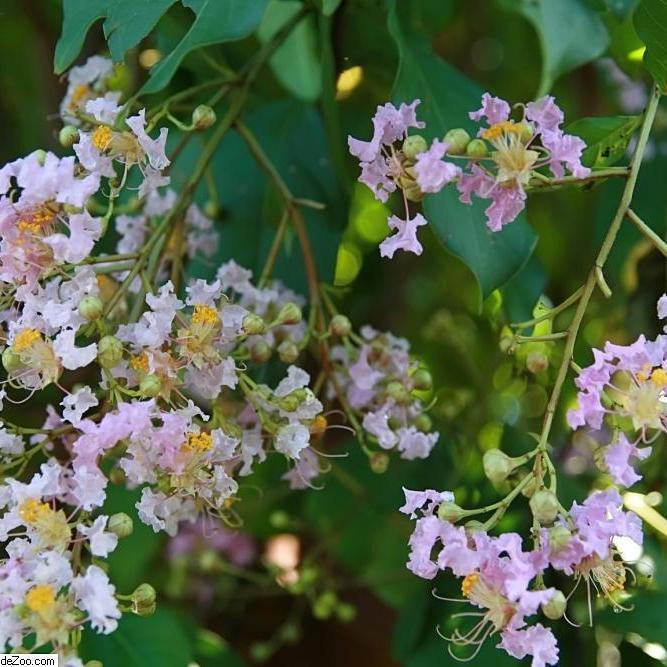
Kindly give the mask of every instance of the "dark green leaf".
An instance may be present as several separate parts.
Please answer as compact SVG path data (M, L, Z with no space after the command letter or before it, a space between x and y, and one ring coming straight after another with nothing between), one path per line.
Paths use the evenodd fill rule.
M614 116L612 117L591 117L579 119L567 127L568 133L581 137L586 143L587 147L582 156L582 162L589 167L602 168L613 165L625 155L629 141L641 122L641 116Z
M662 90L667 89L667 0L642 0L637 9L634 16L634 24L638 34L647 47L643 60L645 66Z
M149 617L140 617L124 613L116 631L109 635L100 635L89 629L84 632L81 648L81 655L84 660L98 659L107 667L142 667L187 666L193 659L192 648L186 632L181 626L177 616L165 608L159 606L154 615Z
M193 50L201 47L240 39L250 34L257 28L264 13L268 0L182 0L183 4L195 13L195 18L189 30L173 51L166 56L151 69L150 77L139 93L156 93L168 84L184 58Z
M448 249L463 260L476 277L483 298L509 280L524 264L532 252L537 238L523 215L499 233L490 232L486 227L484 210L489 204L475 200L472 206L461 204L455 189L445 188L442 192L426 197L424 204L426 217L432 224L438 237ZM400 64L392 95L396 102L409 102L416 98L424 100L419 109L419 117L426 122L425 136L441 136L452 127L465 127L472 132L473 126L467 114L478 107L482 91L471 81L432 53L425 41L405 31L405 6L395 5L390 14L390 30L399 47Z
M588 6L583 0L541 0L537 3L533 0L505 0L505 7L522 15L534 26L540 40L542 53L542 71L539 96L549 91L557 78L563 74L601 55L606 49L609 43L609 34L599 14Z
M635 9L638 3L638 0L604 0L604 4L608 10L614 14L618 19L623 20L627 18Z
M341 3L342 0L320 0L321 7L322 13L326 16L331 16L336 10Z
M63 23L61 35L56 45L54 61L54 69L56 74L60 74L70 66L79 54L88 31L93 24L98 20L105 17L107 9L104 0L63 0Z

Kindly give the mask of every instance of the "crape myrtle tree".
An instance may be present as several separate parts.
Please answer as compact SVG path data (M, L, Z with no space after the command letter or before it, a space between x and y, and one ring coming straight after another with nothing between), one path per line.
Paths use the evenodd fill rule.
M485 4L414 0L62 0L62 23L52 62L62 85L61 105L41 117L53 137L0 167L1 390L0 480L0 645L15 653L59 653L62 665L312 664L313 619L330 624L326 635L342 657L319 642L320 659L350 665L350 632L371 636L382 664L513 664L617 664L621 654L644 664L667 658L662 540L667 524L660 512L667 409L667 296L663 295L666 215L662 95L667 91L667 4L662 0L508 0ZM392 640L359 600L360 587L393 625Z

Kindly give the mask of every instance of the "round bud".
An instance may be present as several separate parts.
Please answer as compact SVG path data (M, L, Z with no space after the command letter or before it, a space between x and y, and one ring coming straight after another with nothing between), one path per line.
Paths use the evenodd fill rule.
M15 352L12 348L8 347L3 351L2 356L2 363L7 372L11 372L18 369L23 365L20 358L20 355Z
M267 362L270 358L272 353L272 349L267 342L263 340L259 340L254 344L250 350L250 356L252 360L257 363L263 363Z
M300 571L300 580L306 585L310 585L314 583L318 579L319 575L319 571L315 567L311 567L305 566Z
M405 157L409 159L414 159L419 154L426 151L428 147L427 141L420 135L411 135L405 139L402 145L402 151Z
M433 381L430 372L425 369L420 368L416 371L412 377L413 383L414 388L418 390L426 391L430 390L433 386Z
M522 143L526 144L532 139L533 135L533 129L529 123L523 122L517 124L517 128L521 131L519 135Z
M266 323L262 317L254 313L250 313L245 316L242 322L242 328L244 333L248 335L256 335L263 334L266 330Z
M200 130L204 130L210 127L215 123L217 118L214 110L210 106L202 104L195 108L192 113L192 124L195 129Z
M464 510L454 502L443 502L438 509L438 517L443 520L454 523L464 516Z
M313 615L319 620L323 620L329 618L337 605L337 595L332 591L326 591L319 596L314 602L312 608Z
M79 132L77 128L71 125L64 125L59 132L59 142L63 148L70 148L79 141Z
M132 607L132 612L140 616L146 616L151 615L155 612L157 595L155 589L149 583L141 583L131 595Z
M491 449L486 451L483 457L483 467L485 474L490 481L495 484L499 484L505 481L510 474L514 470L515 465L511 458L499 449Z
M300 323L302 320L302 312L299 306L291 301L282 306L276 318L276 324L292 325Z
M543 603L541 606L542 611L547 618L551 620L559 620L565 613L567 605L567 600L564 594L559 590L555 590L551 598L547 603Z
M474 520L467 521L464 527L467 534L472 535L481 531L485 530L484 524L481 521L472 519Z
M526 367L532 374L537 374L546 370L549 366L549 358L544 349L537 349L529 352L526 358Z
M123 345L121 341L115 337L110 335L108 335L101 338L98 344L98 354L97 359L100 366L104 368L112 368L122 359L123 353Z
M294 623L289 623L282 626L279 631L279 635L280 639L286 643L293 644L300 640L301 632L299 626Z
M555 494L546 489L539 489L534 493L529 502L530 508L535 519L542 524L549 524L553 522L558 515L559 507L559 503Z
M205 573L210 573L215 571L219 564L220 559L217 553L211 549L206 549L200 553L198 560L198 565L200 570Z
M289 515L285 512L281 510L278 510L271 513L269 517L269 522L272 527L276 529L280 530L284 529L288 527L290 522Z
M214 219L218 218L220 214L220 209L216 202L212 200L207 200L204 205L203 210L204 214L209 218Z
M414 421L414 426L420 431L424 433L430 432L432 428L432 421L430 417L425 413L421 413Z
M549 529L549 545L556 552L561 550L569 544L572 537L571 531L565 525L556 525Z
M474 139L467 145L466 150L466 154L470 157L476 159L482 158L486 157L488 153L488 149L486 143L481 139Z
M133 520L129 515L123 512L119 512L110 516L107 525L107 530L120 538L126 537L132 534L133 530Z
M403 384L397 381L392 381L387 384L386 391L387 396L391 398L400 404L404 404L410 401L410 394Z
M384 452L375 452L369 459L370 468L374 473L379 474L384 474L387 470L389 466L390 460L389 455Z
M443 139L448 145L447 149L447 153L453 155L461 155L465 153L471 138L467 131L462 128L455 128L448 131L445 135Z
M33 151L30 155L35 157L40 165L42 167L45 163L46 158L47 154L45 150L41 149L36 149L38 150Z
M250 655L251 659L255 662L264 662L270 658L274 651L272 645L268 642L256 642L250 645Z
M82 298L82 299L79 303L78 309L80 314L88 321L94 321L100 318L104 311L104 305L100 298L96 296L87 296Z
M501 331L501 334L499 342L499 348L503 353L510 354L514 354L515 350L516 343L515 336L510 327L504 326Z
M293 412L297 410L301 404L301 400L299 396L295 395L295 392L293 392L283 397L276 402L279 408L287 412Z
M162 389L162 383L159 377L150 373L142 379L139 386L139 393L144 397L153 398L159 395Z
M279 345L277 349L280 360L285 363L290 364L295 362L299 356L299 350L296 344L289 340L284 340Z
M352 605L348 603L340 603L335 607L335 612L336 616L340 621L345 623L353 621L356 618L357 612L356 608Z
M348 316L337 314L331 320L329 326L329 330L332 335L340 337L346 336L350 334L352 330L352 326Z

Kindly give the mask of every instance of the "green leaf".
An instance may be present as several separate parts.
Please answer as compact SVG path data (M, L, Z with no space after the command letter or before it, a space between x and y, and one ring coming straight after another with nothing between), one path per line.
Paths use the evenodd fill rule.
M195 18L190 28L183 38L171 52L151 69L149 79L140 91L140 94L154 93L162 89L168 84L184 58L192 51L198 48L224 42L238 40L252 33L258 26L264 13L268 0L182 0L183 4L195 12Z
M154 615L149 617L140 617L130 614L123 614L116 631L108 635L97 634L88 627L84 632L80 652L84 661L95 659L101 661L105 667L164 667L165 665L184 666L192 662L193 653L189 638L175 614L168 609L159 606Z
M638 3L638 0L604 0L604 5L614 16L620 20L624 20L631 15Z
M580 119L570 124L567 128L567 132L581 137L586 143L587 147L582 156L582 162L587 166L597 168L603 168L611 166L624 156L629 142L633 134L641 123L641 116L588 117Z
M490 232L486 227L484 210L490 203L477 200L470 206L459 203L456 189L446 188L439 194L426 196L424 203L425 214L441 242L452 252L463 260L476 277L483 298L509 280L525 263L534 249L536 237L523 215L498 233ZM389 30L399 46L400 63L391 98L398 102L409 102L416 98L423 100L418 111L419 117L426 122L425 136L441 136L451 127L466 127L472 134L474 127L468 117L468 112L478 108L482 90L459 72L432 53L426 41L405 31L405 5L393 5L390 15Z
M644 65L663 91L667 88L667 0L642 0L634 15L634 25L639 36L646 45L646 51L643 58Z
M301 21L275 52L269 62L275 75L283 85L293 96L303 100L313 102L318 99L321 89L321 73L314 20L312 16ZM303 8L302 3L295 0L270 0L257 33L261 42L266 43L292 18Z
M63 0L63 25L61 35L56 45L54 60L54 69L56 74L60 74L68 68L79 54L89 29L98 20L106 16L107 9L104 0Z
M538 97L548 92L557 78L563 74L592 60L603 54L609 43L609 34L599 14L580 0L505 0L504 4L508 9L518 12L532 24L539 37L542 53L542 72Z
M342 0L319 0L321 7L322 13L326 16L330 16L334 13L341 3Z

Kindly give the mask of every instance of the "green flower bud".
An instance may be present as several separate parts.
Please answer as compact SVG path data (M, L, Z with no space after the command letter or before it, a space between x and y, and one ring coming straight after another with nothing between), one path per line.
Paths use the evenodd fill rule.
M211 549L206 549L199 555L198 564L200 570L205 573L211 573L217 568L220 562L220 559L217 553Z
M64 125L59 132L59 142L63 148L70 148L79 141L79 132L77 128L71 125Z
M210 106L202 104L195 108L192 113L192 124L195 129L200 130L204 130L210 127L215 123L217 118L214 110Z
M556 525L549 529L549 543L551 548L555 551L560 551L568 545L572 537L571 531L565 525Z
M276 529L280 530L284 529L288 527L290 523L289 515L285 512L281 510L278 510L271 513L269 517L269 522L272 527Z
M157 595L155 589L149 583L141 583L131 595L132 607L132 612L140 616L147 616L151 615L155 612Z
M399 404L404 404L410 402L410 394L403 384L397 381L392 381L387 384L385 391L386 391L386 395L394 400Z
M266 323L262 317L254 313L250 313L244 317L242 324L243 332L248 335L256 335L263 334L266 330Z
M492 483L497 484L504 482L514 469L516 467L512 459L499 449L491 449L486 451L483 457L483 468L486 476Z
M153 398L159 395L162 389L162 383L159 377L150 373L142 379L139 386L139 393L144 397L149 398Z
M85 296L79 303L78 309L80 314L88 321L94 321L100 318L104 311L104 305L100 298L96 296Z
M220 208L217 203L211 200L207 200L204 205L203 210L204 214L209 218L213 219L217 219L221 213Z
M314 583L319 577L319 573L317 569L313 567L303 567L300 572L300 580L306 585L310 585Z
M389 455L384 452L375 452L369 459L370 468L374 473L379 474L384 474L387 470L389 466L390 460Z
M273 646L268 642L256 642L250 645L250 656L253 662L264 662L270 658L274 651Z
M402 145L402 151L405 157L409 159L414 159L419 154L427 150L428 146L427 141L420 135L415 135L407 136Z
M299 324L302 320L302 312L298 305L292 302L288 302L282 306L276 318L276 324L290 325Z
M474 520L467 521L464 527L467 534L472 535L476 533L484 530L484 525L481 521L472 519Z
M31 153L31 156L35 156L35 157L40 165L42 167L45 163L46 158L47 154L45 150L41 149L37 149Z
M119 512L110 516L107 525L107 530L121 538L131 535L133 531L133 520L129 515L123 512Z
M282 641L289 644L293 644L299 641L301 637L301 632L299 626L294 623L288 623L280 628L279 632L279 636Z
M259 340L254 344L250 350L250 356L252 360L257 363L265 363L270 359L272 352L271 348L265 340Z
M113 336L107 335L100 339L98 346L98 354L97 359L100 366L104 368L113 368L122 359L123 353L123 345L121 341Z
M448 144L447 153L453 155L461 155L465 153L471 138L467 131L461 128L455 128L448 131L442 140Z
M295 362L299 356L299 350L296 344L289 340L284 340L279 345L277 349L280 360L285 363L290 364Z
M415 389L419 390L426 391L430 390L433 386L433 380L430 372L425 369L420 368L416 371L412 377L413 384Z
M335 609L338 602L336 594L332 591L326 591L317 598L313 604L312 609L313 614L317 619L322 620L329 618Z
M537 374L546 370L549 366L549 357L545 351L547 346L541 345L541 349L536 349L529 352L526 358L526 367L532 374Z
M2 356L2 363L7 372L11 372L19 368L23 365L20 358L20 355L13 351L13 350L10 346L3 351Z
M520 138L522 143L526 144L532 139L533 135L533 130L529 123L522 122L517 124L517 126L520 131Z
M430 432L432 428L432 421L428 414L422 412L414 421L414 426L420 431L426 433Z
M486 143L481 139L474 139L467 145L466 152L467 155L472 158L477 159L486 157L488 154L488 149Z
M340 337L346 336L350 334L352 330L352 326L349 318L344 315L335 315L331 320L329 326L329 330L332 335Z
M551 598L548 602L541 605L542 611L547 618L551 620L558 620L564 616L567 605L567 600L564 594L559 590L555 590Z
M335 611L336 617L342 622L348 623L352 621L356 618L357 612L356 608L352 605L348 603L340 603L336 606Z
M532 513L535 519L541 524L550 524L556 519L559 509L559 503L555 494L546 489L539 489L534 493L529 502Z
M276 403L279 408L287 412L293 412L297 410L301 404L302 400L296 393L297 392L293 392L279 399Z
M438 516L440 519L454 523L464 516L464 510L454 502L443 502L438 509Z
M499 342L499 348L502 352L510 355L514 354L516 346L516 341L515 336L512 330L508 326L504 326L501 331L501 334Z

